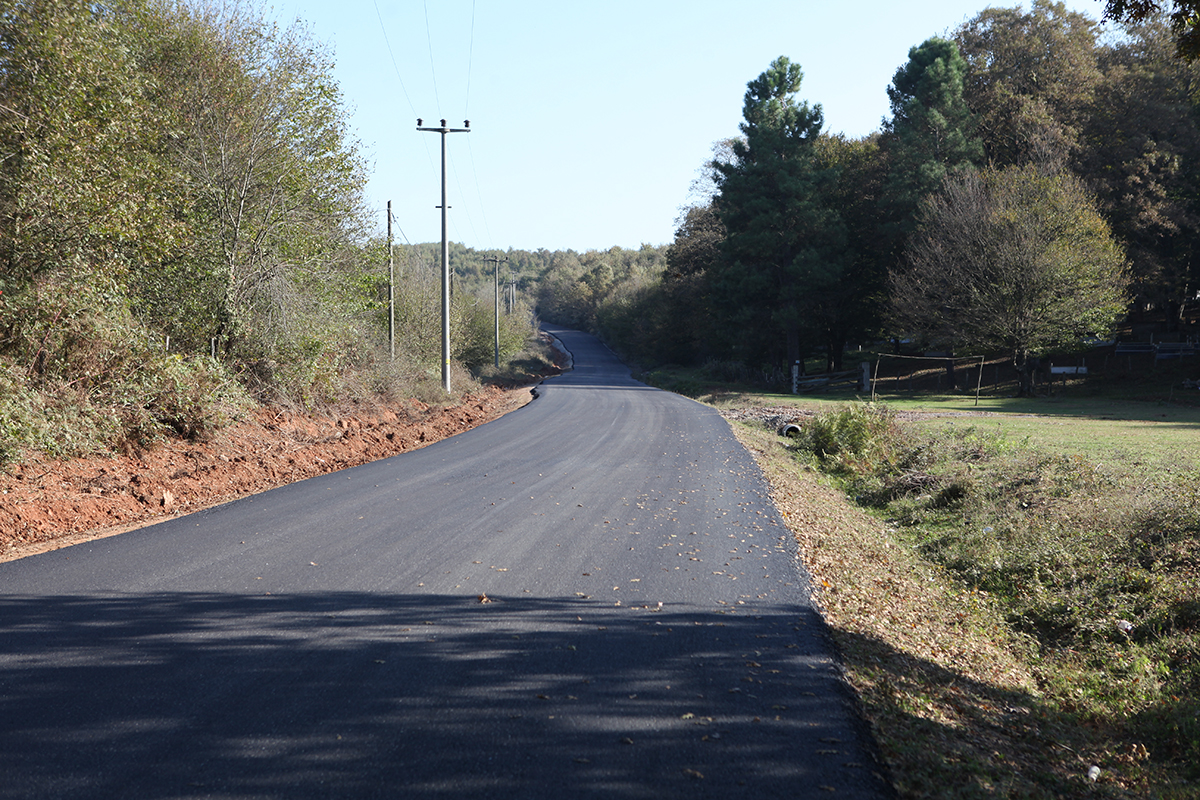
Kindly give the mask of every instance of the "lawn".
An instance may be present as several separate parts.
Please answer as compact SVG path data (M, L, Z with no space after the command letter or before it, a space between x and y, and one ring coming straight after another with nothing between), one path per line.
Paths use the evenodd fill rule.
M1171 401L1153 399L1145 400L1116 395L1109 397L1086 397L1058 396L1041 398L981 397L977 405L973 396L877 394L875 401L893 410L921 415L919 422L930 427L970 425L1062 453L1075 454L1098 463L1135 471L1142 468L1175 472L1192 470L1200 466L1200 390L1193 397L1182 392L1173 395ZM792 407L820 412L870 400L852 393L829 397L747 392L723 392L701 398L720 408L737 407Z

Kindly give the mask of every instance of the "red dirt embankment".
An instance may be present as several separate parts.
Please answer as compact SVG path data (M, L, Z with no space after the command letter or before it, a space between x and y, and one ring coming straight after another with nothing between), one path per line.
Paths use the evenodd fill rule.
M413 399L397 407L357 408L336 416L313 416L275 408L262 408L203 442L171 441L131 456L92 457L63 461L29 460L0 475L0 562L124 531L310 477L343 469L419 448L481 424L528 403L532 396L529 388L506 390L488 386L448 408L433 408Z

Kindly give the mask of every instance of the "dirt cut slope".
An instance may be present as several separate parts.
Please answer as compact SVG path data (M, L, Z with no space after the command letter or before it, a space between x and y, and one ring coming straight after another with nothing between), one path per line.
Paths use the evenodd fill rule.
M0 561L5 561L132 529L174 515L180 515L310 477L343 469L419 448L492 420L531 401L531 390L488 387L465 397L459 404L439 409L412 399L397 407L357 407L337 415L310 415L266 406L205 442L170 441L133 456L99 456L62 461L33 459L0 474Z

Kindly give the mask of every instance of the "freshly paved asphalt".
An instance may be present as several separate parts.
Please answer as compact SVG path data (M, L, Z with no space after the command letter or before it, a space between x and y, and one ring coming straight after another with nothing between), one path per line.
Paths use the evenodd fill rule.
M686 399L642 385L592 336L552 329L574 355L575 370L544 383L530 406L428 448L312 480L123 535L0 565L0 798L669 798L890 797L809 596L806 576L756 466L717 413Z

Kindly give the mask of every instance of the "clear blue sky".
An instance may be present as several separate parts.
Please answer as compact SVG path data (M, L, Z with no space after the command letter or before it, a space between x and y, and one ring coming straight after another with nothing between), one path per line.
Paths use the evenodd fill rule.
M737 134L745 86L781 54L800 64L805 74L800 96L824 109L827 130L860 137L877 129L888 110L886 88L911 47L934 35L944 35L988 5L987 0L934 0L918 3L787 0L607 0L603 2L543 0L267 0L281 23L299 17L336 52L336 76L352 114L351 123L373 167L367 195L384 230L384 206L390 198L404 242L440 241L440 135L415 131L417 117L456 126L470 118L472 133L448 135L450 238L476 248L573 249L578 251L668 243L690 187L714 142ZM1103 6L1100 0L1071 0L1066 5L1099 19Z

